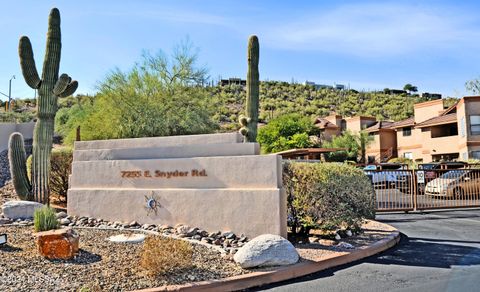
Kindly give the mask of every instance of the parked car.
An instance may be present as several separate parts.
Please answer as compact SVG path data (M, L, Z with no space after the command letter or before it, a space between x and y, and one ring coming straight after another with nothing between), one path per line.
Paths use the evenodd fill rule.
M445 173L444 170L459 169L467 168L468 164L464 162L433 162L429 163L423 163L418 165L419 171L423 171L424 183L418 183L417 188L419 194L423 194L425 189L425 185L430 181L435 179Z
M411 193L413 190L412 183L417 185L417 194L422 195L424 194L425 184L434 179L445 173L448 169L461 169L465 168L469 164L462 162L433 162L429 163L423 163L418 165L417 176L412 176L410 172L403 174L397 175L396 188L405 193ZM420 172L423 176L423 182L418 182L418 176Z
M385 187L383 188L395 187L397 181L397 177L402 175L406 175L410 172L406 171L398 171L401 170L406 170L407 166L403 164L389 163L382 163L380 164L374 164L365 166L363 170L364 170L365 174L369 177L374 187Z
M474 194L478 194L480 190L480 170L451 170L432 180L427 183L425 187L425 194L431 196L437 196L453 198L459 199L464 197L466 194L470 195Z

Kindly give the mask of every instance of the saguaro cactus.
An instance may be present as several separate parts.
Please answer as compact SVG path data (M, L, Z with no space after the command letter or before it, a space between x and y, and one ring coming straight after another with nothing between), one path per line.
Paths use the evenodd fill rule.
M244 136L244 142L256 142L258 118L259 100L259 72L258 68L259 60L259 46L258 37L254 35L249 37L248 48L248 54L247 90L246 109L245 116L240 116L240 123L242 127L239 132Z
M66 73L58 77L61 53L61 43L60 14L58 8L53 8L50 13L45 56L43 67L42 78L40 79L36 68L31 44L29 38L25 36L20 37L19 48L20 64L25 81L32 88L38 90L37 111L37 120L34 131L33 139L31 183L26 175L26 165L25 154L23 150L23 136L19 133L13 133L10 138L9 155L12 178L17 194L22 198L48 204L49 198L50 159L54 129L54 122L57 109L58 97L66 97L74 93L78 86L78 82L71 79Z

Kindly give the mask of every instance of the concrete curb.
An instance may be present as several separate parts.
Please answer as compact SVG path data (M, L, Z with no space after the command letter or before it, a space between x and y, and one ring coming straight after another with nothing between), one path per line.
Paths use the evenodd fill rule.
M172 285L133 291L136 292L180 291L235 291L259 286L283 281L303 276L330 268L356 261L384 251L396 245L400 239L400 232L391 226L380 222L375 222L389 228L390 233L387 237L372 244L355 250L350 253L330 257L318 262L308 261L295 264L295 265L277 268L266 272L257 272L216 280L198 282L181 285Z

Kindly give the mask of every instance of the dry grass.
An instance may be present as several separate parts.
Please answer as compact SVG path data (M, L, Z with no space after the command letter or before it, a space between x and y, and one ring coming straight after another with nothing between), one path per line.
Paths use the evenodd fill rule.
M190 244L186 241L160 237L154 236L156 237L149 237L145 240L142 252L141 253L141 265L150 276L160 276L173 271L186 269L193 266L193 250Z

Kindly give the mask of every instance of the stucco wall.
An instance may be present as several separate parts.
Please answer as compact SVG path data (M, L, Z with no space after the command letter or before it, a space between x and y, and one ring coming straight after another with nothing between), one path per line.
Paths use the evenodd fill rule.
M0 123L0 151L2 151L8 148L8 144L9 136L14 132L20 132L24 137L24 139L29 139L33 137L33 131L35 123L33 122L29 122L31 123Z
M415 123L419 123L434 117L436 117L440 115L444 109L443 106L443 102L442 98L437 100L429 101L421 103L418 103L414 105L414 115Z

